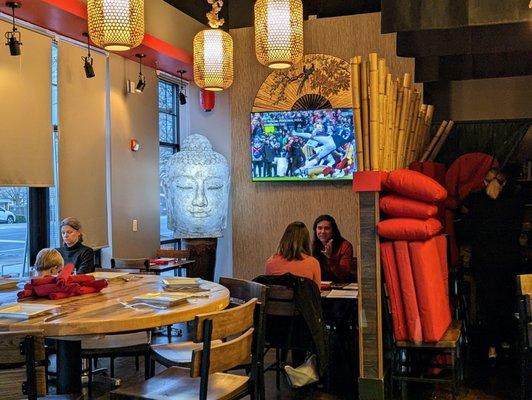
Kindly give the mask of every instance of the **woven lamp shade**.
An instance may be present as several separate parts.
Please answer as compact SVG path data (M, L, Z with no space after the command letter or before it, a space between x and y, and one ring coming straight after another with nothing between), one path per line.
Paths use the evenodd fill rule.
M110 51L123 51L131 49L140 45L144 36L144 0L88 0L87 4L89 35L91 40L98 46Z
M231 36L226 32L220 29L206 29L195 35L193 42L193 63L194 81L202 89L213 91L220 91L229 88L233 81L233 41Z
M254 5L255 47L256 56L259 62L264 65L274 69L280 69L289 68L303 57L303 5L301 0L257 0Z

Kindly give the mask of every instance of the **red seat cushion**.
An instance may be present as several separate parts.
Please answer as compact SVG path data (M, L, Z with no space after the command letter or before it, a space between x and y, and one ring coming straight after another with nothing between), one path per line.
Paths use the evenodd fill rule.
M404 241L394 241L393 245L399 280L402 300L405 314L405 320L407 328L409 340L415 342L422 342L423 338L417 298L409 254L408 242Z
M432 218L425 220L406 218L391 218L391 219L380 221L377 226L378 234L382 237L394 240L425 240L434 236L440 232L442 228L442 224L437 220Z
M440 266L444 282L445 288L449 288L448 282L449 272L448 272L447 239L445 235L438 235L434 237L434 238L438 252L439 257L440 261ZM448 299L449 295L448 290L446 290L447 297Z
M401 169L389 173L385 182L385 187L391 191L402 195L406 197L426 202L433 203L443 201L447 196L447 192L445 188L433 179L419 172L405 169Z
M405 322L405 315L401 296L401 292L392 242L385 242L380 244L380 251L385 280L389 299L390 311L392 318L392 325L394 337L396 341L401 341L408 340L408 334Z
M448 298L448 289L445 283L442 271L440 256L436 239L433 238L426 241L415 241L409 243L409 251L415 285L424 343L425 342L436 342L440 340L451 322L451 317Z
M433 217L437 214L438 209L435 205L411 199L398 195L393 194L385 196L380 199L380 210L391 216L421 219L427 219Z

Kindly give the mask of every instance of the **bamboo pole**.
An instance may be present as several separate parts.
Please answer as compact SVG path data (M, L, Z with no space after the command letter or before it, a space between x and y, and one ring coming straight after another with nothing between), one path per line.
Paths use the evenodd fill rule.
M363 146L364 170L366 171L371 169L370 164L370 151L369 128L369 114L368 91L368 65L367 61L363 61L361 65L361 102L363 134Z
M351 81L352 99L354 119L354 123L356 142L356 151L357 167L358 171L364 171L364 150L362 126L361 103L360 73L361 56L356 56L350 59L351 73Z
M416 122L419 109L419 105L421 96L419 91L416 89L414 92L414 96L412 109L410 110L409 119L407 127L407 139L405 149L405 164L408 166L410 163L410 155L412 146L414 139L415 124Z
M384 132L385 140L383 168L385 170L390 170L390 164L392 149L392 133L391 133L393 117L392 102L393 104L393 94L394 90L392 76L389 72L386 77L385 112L385 121Z
M420 160L422 162L426 161L443 133L444 132L448 122L444 120L441 124L436 133L430 142L428 146Z
M428 104L427 109L427 110L423 124L422 142L419 147L418 152L418 156L420 159L422 155L424 150L428 144L429 140L430 130L430 128L432 121L434 109L434 106Z
M397 168L397 155L398 141L401 112L402 103L404 95L404 88L397 79L395 82L397 93L394 114L394 119L392 137L392 163L391 168L392 170Z
M379 165L378 169L381 170L384 168L384 157L385 135L385 97L386 79L387 71L385 59L381 58L382 59L378 59L378 99L379 103L378 109L379 131Z
M423 126L425 116L427 109L427 104L421 104L418 113L415 126L413 142L411 147L410 162L416 161L417 157L418 149L422 138L421 136L423 131L424 125Z
M444 132L441 136L428 158L428 161L434 161L439 152L446 141L454 125L454 121L450 120L445 128Z
M378 58L377 53L369 53L369 98L370 104L369 113L370 117L369 121L370 133L370 166L372 170L378 170L379 164L379 154L380 150L379 133L379 102L378 67Z
M405 73L403 79L403 97L401 107L401 115L399 121L399 131L398 136L396 164L396 168L402 168L404 160L403 159L403 152L406 136L406 127L408 115L409 115L411 99L412 91L410 88L411 81L411 77L409 73Z

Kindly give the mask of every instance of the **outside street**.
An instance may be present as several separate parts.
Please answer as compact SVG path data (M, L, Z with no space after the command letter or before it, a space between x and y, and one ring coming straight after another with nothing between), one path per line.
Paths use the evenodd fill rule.
M19 273L24 260L25 247L27 227L27 223L18 223L16 224L0 224L0 275L15 274Z

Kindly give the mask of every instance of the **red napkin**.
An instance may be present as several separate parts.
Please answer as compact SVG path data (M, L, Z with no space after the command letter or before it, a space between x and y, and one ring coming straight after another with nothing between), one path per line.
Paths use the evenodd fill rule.
M31 289L23 289L23 290L17 293L17 298L19 299L28 298L26 297L31 297L33 293L33 290Z
M72 275L69 280L69 283L77 283L83 285L88 284L86 283L91 283L95 281L95 277L91 275Z
M47 276L34 278L31 279L31 285L36 286L53 283L55 283L56 279L56 277L51 275Z
M159 265L167 265L169 262L169 260L155 259L150 259L150 264Z

